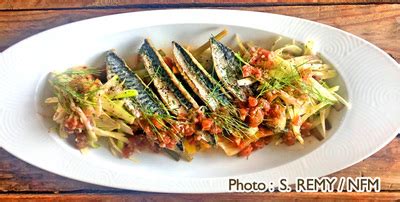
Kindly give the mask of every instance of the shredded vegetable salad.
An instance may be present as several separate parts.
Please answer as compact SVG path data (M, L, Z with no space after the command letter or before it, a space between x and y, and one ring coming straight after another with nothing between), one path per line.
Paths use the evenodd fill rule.
M244 42L236 35L237 49L232 49L219 41L228 33L224 30L197 49L190 49L173 41L173 55L166 55L164 51L155 48L148 38L139 50L139 61L136 68L130 67L113 51L106 52L106 68L75 67L62 72L52 72L49 81L55 96L47 98L45 102L54 106L53 120L57 123L60 137L73 139L76 147L84 153L89 149L107 145L114 156L129 158L136 152L148 150L167 154L175 160L184 159L190 161L197 152L212 149L221 149L229 156L246 156L270 143L292 145L298 143L303 145L308 135L323 140L331 126L327 118L332 110L341 110L344 106L349 108L350 104L338 94L339 86L329 86L326 81L337 76L336 71L313 52L313 42L302 43L294 41L281 47L277 46L279 39L270 47L262 47L250 42ZM212 58L207 62L201 61L202 57Z

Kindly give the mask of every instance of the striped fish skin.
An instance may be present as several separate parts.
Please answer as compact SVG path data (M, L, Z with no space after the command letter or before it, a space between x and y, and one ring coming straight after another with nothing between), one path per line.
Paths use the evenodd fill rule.
M184 78L193 90L213 112L220 106L230 105L230 97L227 96L219 83L213 79L197 60L192 56L192 54L176 42L173 42L173 52L178 65L179 70Z
M147 87L137 74L130 70L126 63L113 51L107 51L106 55L106 59L107 77L111 77L115 75L119 77L120 81L124 81L124 87L127 89L134 89L138 91L138 95L132 98L133 103L139 107L141 112L149 115L153 115L157 113L159 115L169 115L169 114L165 107L162 103L156 96L152 90Z
M199 107L195 100L191 96L178 80L166 63L164 61L162 57L152 44L149 39L145 39L144 42L139 51L139 53L144 62L145 67L152 79L153 83L157 90L162 100L166 106L173 114L177 115L181 113L187 113L190 109Z
M241 63L232 50L218 41L213 37L210 38L211 51L213 62L214 68L216 72L218 77L221 81L226 89L230 91L233 95L241 101L244 102L247 100L247 96L250 90L245 87L238 86L237 80L242 79L242 73L241 69L242 67Z

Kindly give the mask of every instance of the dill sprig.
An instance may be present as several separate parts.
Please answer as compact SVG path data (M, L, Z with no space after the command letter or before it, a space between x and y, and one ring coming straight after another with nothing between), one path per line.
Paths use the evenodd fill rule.
M153 83L156 78L156 77L160 76L160 68L162 67L158 66L155 68L157 70L153 72L155 73L152 75L149 73L149 77L152 79L147 83L146 87L149 88L152 83Z
M167 119L163 117L157 115L153 115L149 116L148 115L144 115L143 117L145 121L149 124L150 127L152 132L158 136L161 141L164 141L163 135L162 134L168 135L176 140L178 140L182 137L178 136L181 134L176 134L172 132L171 133L171 128L169 124L176 121L173 119ZM154 121L155 121L162 126L160 129L155 125Z
M331 100L327 99L326 96L322 95L321 92L315 89L313 85L307 82L302 80L300 75L298 71L298 68L310 62L309 60L299 64L295 65L286 61L281 61L269 74L270 78L266 81L261 83L261 84L258 88L258 97L263 95L267 92L275 90L281 90L287 87L291 87L298 90L303 93L306 94L314 100L319 102L323 102L331 105L334 104ZM327 85L323 82L320 84L327 88Z
M95 81L91 79L86 79L85 76L101 72L97 69L91 68L85 68L83 69L67 69L66 71L59 73L52 73L49 82L53 86L55 93L60 100L65 100L64 104L69 102L67 98L72 98L78 104L82 106L91 105L96 104L90 100L93 96L93 95L97 93L100 88L95 85ZM80 92L76 84L89 87L88 92ZM76 83L77 80L80 83ZM70 108L66 106L65 108Z
M222 81L216 81L215 85L214 86L211 90L211 91L208 95L208 97L212 98L217 101L219 101L217 102L223 106L227 106L232 104L231 103L226 95L222 90L223 88Z
M133 100L133 102L137 108L138 108L142 115L142 118L148 123L151 128L151 131L155 134L163 141L162 133L163 133L175 138L177 140L179 140L179 135L181 134L176 134L172 132L171 128L171 124L178 122L177 117L168 113L168 112L164 114L155 114L154 111L147 107L140 104L135 100ZM162 125L162 129L158 129L154 122L155 120L158 124Z
M225 130L230 134L236 137L241 138L248 137L248 128L247 124L246 124L236 117L231 115L232 114L217 113L213 113L212 115L217 125L221 127Z
M261 84L258 88L258 93L257 98L264 95L267 92L275 90L280 90L288 86L294 87L298 82L300 77L298 73L293 72L293 73L286 74L282 74L282 76L278 77L272 77L268 79L270 80L261 83Z
M224 107L220 107L217 111L208 111L204 112L206 116L212 118L217 126L223 129L223 136L227 138L228 139L233 136L240 138L248 137L248 128L249 128L247 124L238 118L238 111L237 107L232 104L229 105Z
M220 107L215 111L206 113L206 115L213 118L217 126L221 127L223 130L223 136L231 141L228 137L234 136L239 138L243 138L248 136L248 128L247 124L242 121L238 118L239 116L238 108L232 103L222 90L223 89L223 85L222 81L216 81L208 96L214 99L219 103ZM215 73L215 69L213 69L212 74L214 77Z
M301 81L301 77L297 69L305 64L306 64L310 61L305 61L305 62L296 66L290 63L286 63L288 66L288 68L284 68L284 64L283 63L287 61L281 61L275 68L270 71L273 73L272 76L270 72L269 76L271 76L267 81L260 83L262 84L258 87L259 92L257 96L258 97L262 96L267 92L275 90L280 90L288 86L292 87L296 87L298 84L302 85L305 83Z
M234 55L241 63L241 65L245 65L245 64L249 65L249 61L250 59L245 60L241 55L240 53L234 53Z
M304 83L299 83L301 88L303 92L307 94L317 101L321 103L326 103L330 105L333 105L334 103L323 95L316 89L311 85ZM327 85L323 82L322 84L325 85Z

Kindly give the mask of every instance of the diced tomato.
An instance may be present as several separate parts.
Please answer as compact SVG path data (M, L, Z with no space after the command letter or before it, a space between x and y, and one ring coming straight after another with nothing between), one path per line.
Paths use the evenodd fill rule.
M280 109L280 105L276 104L273 104L270 110L269 109L269 113L272 118L276 118L280 116L281 111Z
M171 143L167 143L169 144L166 144L166 148L170 149L174 149L176 144Z
M251 51L252 55L252 56L249 62L252 65L257 69L258 68L266 69L270 69L273 65L272 55L270 51L267 50L262 48L259 48L255 51Z
M269 91L265 93L264 97L268 99L266 100L271 103L278 95L270 91Z
M154 138L154 133L153 133L151 128L148 122L147 122L143 120L142 119L139 123L140 126L143 130L145 134L149 137Z
M290 146L290 145L294 145L296 141L296 138L293 132L291 131L287 132L286 134L284 134L282 138L284 143Z
M256 78L258 79L262 77L262 71L258 68L252 68L251 74Z
M165 144L169 144L171 142L171 138L167 135L163 134L163 141Z
M248 99L248 103L249 107L256 107L258 103L258 102L257 98L250 96Z
M246 77L253 76L258 79L262 77L262 73L261 69L260 69L247 64L242 67L242 73L243 77Z
M253 147L250 145L249 145L246 147L238 153L238 156L249 156L253 150Z
M259 129L257 133L257 135L259 138L264 137L270 136L273 135L273 131L271 130L269 130L263 127L259 127Z
M270 51L260 48L258 50L258 55L260 55L260 57L268 59L270 54Z
M166 146L167 148L172 149L176 146L177 142L175 139L171 139L170 141Z
M273 66L272 56L270 55L272 55L270 51L263 49L259 49L259 53L257 54L259 54L262 61L259 65L264 68L269 69Z
M194 134L195 130L195 125L193 124L188 124L184 126L184 132L183 132L185 136L190 136Z
M311 135L310 131L312 126L312 123L308 122L304 122L301 126L301 127L300 131L302 136L309 136Z
M255 50L253 51L252 52L252 57L250 58L249 63L252 65L257 65L258 61L259 61L260 57L258 54L258 52L259 51Z
M254 142L251 144L254 150L260 149L264 147L265 145L263 140L261 139L257 140L256 142Z
M210 132L210 133L215 134L221 134L222 132L222 128L221 128L215 124L214 124L211 129Z
M274 54L270 52L268 56L268 60L266 64L264 65L269 69L274 66Z
M273 138L271 137L273 136L266 136L268 137L264 137L259 139L255 142L254 141L251 145L253 146L253 151L255 151L255 150L263 148L263 147L271 142Z
M256 127L261 124L264 118L264 115L261 109L257 107L257 108L250 109L249 114L249 126L252 127Z
M198 115L197 115L193 117L193 122L196 124L201 122L201 120Z
M250 50L251 55L252 54L256 54L257 50L257 48L255 47L251 47Z
M64 121L64 126L66 130L71 132L72 133L75 129L78 123L78 121L76 117L77 116L71 116Z
M264 113L266 115L270 109L270 103L266 100L261 98L259 101L260 102L260 106L261 106Z
M198 110L197 115L194 121L196 123L202 122L201 121L206 118L205 114L201 111L199 111Z
M239 111L240 118L243 122L245 120L249 112L249 108L240 108Z
M238 148L242 150L243 149L247 146L244 144L246 144L243 140L238 146Z
M311 123L307 121L305 122L301 125L301 130L307 130L311 129L312 125L312 123Z
M201 123L202 125L202 129L203 131L207 131L211 130L211 128L213 124L213 120L210 118L205 118L207 119L203 119Z
M242 68L242 73L243 77L248 77L252 75L252 73L253 67L249 65L244 65Z
M269 61L266 61L264 66L265 68L270 69L274 66L274 62L271 60L267 60Z

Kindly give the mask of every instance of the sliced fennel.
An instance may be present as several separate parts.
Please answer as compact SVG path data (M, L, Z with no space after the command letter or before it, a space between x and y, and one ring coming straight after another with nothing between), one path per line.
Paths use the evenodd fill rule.
M103 96L100 98L102 101L104 110L114 116L120 118L124 120L128 123L131 124L134 122L135 118L135 117L123 108L123 106L116 103L115 103L111 100L105 96Z
M133 97L137 96L137 91L135 90L123 90L123 91L117 94L111 96L111 99L117 99L126 98Z
M124 133L116 132L107 131L94 127L93 130L96 135L101 136L107 137L111 137L115 139L119 140L125 143L129 143L128 138L125 137Z

